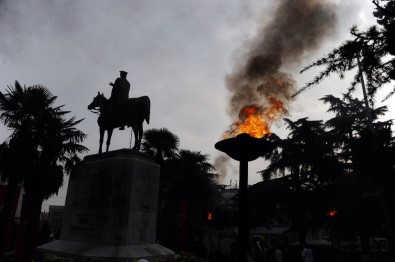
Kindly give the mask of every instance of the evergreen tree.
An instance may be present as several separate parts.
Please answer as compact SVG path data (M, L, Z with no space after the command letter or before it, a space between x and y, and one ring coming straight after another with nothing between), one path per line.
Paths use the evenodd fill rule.
M306 118L303 118L296 121L285 119L288 126L286 127L291 131L286 139L279 139L276 143L277 149L271 154L266 157L271 162L266 169L261 171L262 177L266 180L273 176L288 177L289 179L284 185L289 187L287 195L289 199L284 201L291 212L293 223L299 234L301 244L305 241L307 225L312 223L307 218L319 215L327 205L318 201L310 201L320 199L325 201L324 195L326 194L337 177L343 173L343 166L337 159L336 154L328 140L329 138L324 127L323 121L311 121ZM315 198L310 197L315 194Z
M354 71L354 78L349 89L349 93L355 90L356 84L361 82L361 72L365 73L367 80L367 91L371 103L373 102L372 98L383 85L390 83L395 80L395 33L395 6L393 1L386 1L372 0L376 7L374 14L378 21L378 25L374 25L365 31L359 31L356 26L351 28L351 39L344 42L338 47L334 49L327 55L304 68L301 72L306 71L314 67L324 67L326 68L297 92L299 93L319 83L325 78L333 74L338 74L340 78L344 78L346 72ZM386 96L386 100L395 93L395 86ZM386 2L384 6L380 6L380 2Z

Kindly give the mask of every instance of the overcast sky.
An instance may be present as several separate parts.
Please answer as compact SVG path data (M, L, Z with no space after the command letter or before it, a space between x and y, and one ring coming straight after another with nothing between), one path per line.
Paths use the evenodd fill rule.
M149 127L144 123L144 129L165 127L180 137L181 148L210 155L212 161L221 154L213 147L233 120L227 114L228 100L230 95L225 86L225 76L230 73L246 42L252 41L258 32L261 24L270 21L277 1L245 0L177 0L135 0L131 1L77 0L0 0L0 92L17 80L24 85L43 84L57 96L57 105L66 104L65 109L73 111L70 115L85 119L78 127L89 136L84 143L90 150L89 154L97 153L99 136L96 115L87 110L87 106L99 90L109 97L112 88L107 84L118 78L120 69L129 72L128 79L131 84L130 97L148 95L151 99L151 121ZM302 67L322 56L348 38L351 25L357 25L362 29L375 22L372 16L373 6L370 0L330 0L337 15L337 21L334 32L326 37L318 50L305 55L302 61L287 70L294 76L299 87L312 78L314 72L298 75ZM327 107L317 100L328 93L339 94L349 84L334 77L317 87L299 95L289 106L290 117L293 121L304 116L314 120L328 118ZM110 149L129 148L130 131L115 130ZM253 184L261 180L256 172L264 168L264 163L259 160L250 163L250 174L249 183ZM238 179L237 163L230 160L230 171L223 181L227 185L230 179ZM66 184L58 197L44 204L64 204ZM273 126L273 131L282 137L287 134L281 121ZM0 141L4 141L9 134L4 126L0 126Z

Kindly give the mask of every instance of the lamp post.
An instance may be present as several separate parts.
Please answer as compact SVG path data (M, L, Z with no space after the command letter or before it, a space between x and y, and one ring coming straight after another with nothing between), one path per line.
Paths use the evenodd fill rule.
M247 262L247 251L249 239L249 233L247 221L248 208L247 207L247 198L248 176L248 162L255 160L272 149L271 143L264 138L255 138L245 133L239 135L234 138L231 138L220 141L215 144L215 148L225 153L233 159L239 161L240 165L239 174L239 214L238 237L238 262Z

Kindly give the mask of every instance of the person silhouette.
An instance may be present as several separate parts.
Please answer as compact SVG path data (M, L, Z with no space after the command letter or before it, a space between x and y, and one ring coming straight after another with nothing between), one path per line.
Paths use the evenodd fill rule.
M110 117L114 117L117 116L123 103L127 101L129 97L130 84L126 78L126 77L128 73L124 71L120 71L120 77L116 79L114 83L110 82L109 85L112 86L112 90L111 95L109 99L109 107ZM119 130L124 130L125 126L121 126Z
M310 248L305 244L303 244L301 245L302 249L301 255L302 261L307 262L311 262L315 261L313 259L313 253L311 249L312 248Z

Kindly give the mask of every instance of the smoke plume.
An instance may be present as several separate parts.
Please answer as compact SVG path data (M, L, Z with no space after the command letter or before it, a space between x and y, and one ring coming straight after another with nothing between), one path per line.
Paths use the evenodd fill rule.
M227 156L225 155L221 155L217 157L216 157L214 161L214 166L216 170L218 173L218 182L222 181L224 179L228 172L228 164L230 160L231 159Z
M295 82L290 74L285 73L282 69L286 66L299 64L304 56L313 50L318 48L324 37L333 32L334 26L336 19L334 8L334 4L327 0L281 0L276 10L273 14L273 18L269 23L262 25L258 35L251 44L247 46L246 56L236 65L231 74L226 77L226 84L231 93L231 97L228 110L230 115L235 118L239 117L240 110L246 105L257 104L264 107L270 103L269 97L273 96L282 101L287 106L295 91Z
M217 181L215 181L219 184L223 184L227 183L227 179L232 179L235 175L237 178L237 171L234 167L230 165L230 162L231 158L224 154L220 154L222 155L217 156L214 161L214 166L218 174Z

